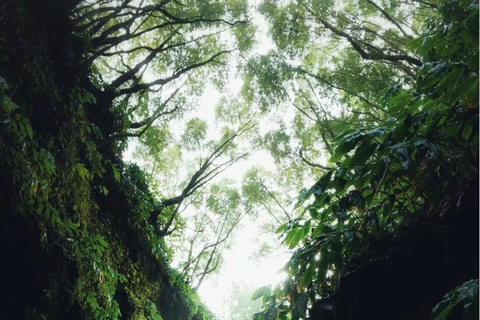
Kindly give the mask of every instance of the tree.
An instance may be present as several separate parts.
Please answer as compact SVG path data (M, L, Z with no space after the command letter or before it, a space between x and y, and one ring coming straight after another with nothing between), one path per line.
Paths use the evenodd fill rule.
M363 0L358 2L344 1L337 6L327 1L289 1L285 2L265 1L260 5L260 10L271 25L270 33L276 45L276 50L263 57L255 57L245 64L248 92L255 92L259 100L267 106L286 101L294 107L296 115L291 134L286 134L300 146L291 150L291 157L321 171L317 157L327 157L334 152L328 142L343 130L343 126L353 126L386 120L389 116L385 109L375 102L378 93L386 86L394 85L399 79L400 74L408 75L402 79L411 85L413 73L422 63L416 54L405 49L404 44L423 29L421 22L424 17L432 14L430 5L413 1L386 1L381 3ZM366 81L357 81L360 74ZM286 132L287 125L280 132ZM322 146L314 145L320 141Z
M240 207L239 199L231 203L229 196L238 192L236 188L230 187L228 181L218 180L221 174L230 167L243 160L255 151L248 147L248 141L257 128L256 114L247 109L232 109L220 110L227 101L223 100L217 106L217 125L220 129L216 133L222 136L215 140L206 140L212 131L205 121L195 116L185 121L185 129L183 133L177 132L176 136L166 128L160 131L151 130L142 137L136 151L145 163L152 185L158 186L157 191L161 200L149 219L160 237L169 236L168 243L178 253L175 258L182 277L197 290L208 275L217 271L222 261L222 253L229 245L230 239L245 214L250 213L251 209L247 206ZM168 137L168 143L154 144L156 137ZM143 143L146 139L152 139L153 149ZM224 199L214 206L214 199L223 195ZM165 165L165 161L176 160L175 166ZM170 128L180 128L183 124L173 123ZM232 211L226 211L228 207ZM172 159L171 155L177 157Z
M218 183L211 186L207 195L204 195L205 201L198 206L197 211L193 216L194 223L193 228L190 233L186 235L186 241L178 246L178 251L182 251L182 247L187 254L182 259L180 265L182 275L188 280L196 292L208 275L217 271L222 262L222 252L230 246L230 238L241 221L247 214L250 214L251 208L243 206L241 196L237 189L234 186L234 181L226 179L222 179ZM198 213L203 207L204 211L200 214Z
M332 309L346 263L356 255L364 253L389 235L405 234L407 229L434 219L431 228L449 228L448 223L443 220L446 215L456 215L451 206L459 205L462 195L476 189L478 175L478 134L473 132L478 126L478 32L471 29L478 23L478 5L467 2L443 1L438 5L438 15L432 12L423 34L408 41L405 45L411 51L402 57L393 58L394 49L387 58L377 51L377 46L369 47L367 42L362 42L363 47L356 48L358 39L346 34L341 34L323 18L318 20L335 35L345 39L364 60L383 60L388 64L395 62L398 84L384 87L373 102L392 117L382 121L370 119L365 126L348 128L328 142L332 151L328 164L331 168L325 168L314 185L300 193L296 207L302 210L299 217L288 222L277 230L284 235L284 242L291 248L297 247L285 269L289 275L282 285L272 290L263 290L257 297L264 297L264 309L255 315L254 319L306 319L309 311L319 300L326 305L325 312ZM350 318L350 308L335 311L339 319ZM405 70L406 63L414 66L419 64L407 58L417 56L415 61L422 61L421 66L410 71ZM300 1L300 5L292 9L313 13ZM387 19L387 14L371 2L366 2ZM476 298L472 295L460 301L466 306ZM396 24L392 21L398 31L406 36ZM443 304L445 314L451 310ZM374 50L361 53L366 48ZM361 78L367 83L370 78ZM356 99L351 102L355 108ZM434 313L440 313L437 306ZM371 315L378 315L369 309ZM399 68L398 61L403 61Z
M256 205L260 207L260 210L266 210L277 223L280 224L284 221L288 221L291 217L289 213L284 206L285 201L279 192L271 190L266 184L266 178L270 175L264 168L253 167L246 172L243 178L242 185L242 193L244 194L245 200L249 205Z
M143 1L136 3L130 0L112 2L106 1L94 1L81 4L73 12L75 28L78 33L88 37L87 53L82 63L84 68L92 68L95 76L97 102L102 105L114 104L121 116L120 123L115 126L102 143L110 143L121 138L142 136L152 125L158 119L179 111L185 108L185 97L178 97L184 87L188 87L187 94L192 94L199 89L204 81L198 81L204 71L200 71L203 66L218 69L225 61L225 57L236 48L226 48L219 35L236 28L242 28L247 22L245 1L232 5L218 1L202 1L187 5L174 1ZM196 82L190 77L195 72Z
M249 320L257 309L260 307L259 301L252 301L251 296L252 288L244 284L238 284L234 283L232 287L228 303L228 311L229 319L236 320Z
M245 2L203 1L105 1L49 0L41 5L35 1L8 1L0 3L0 21L2 32L0 47L0 96L1 140L0 173L2 184L2 209L0 245L9 257L2 267L1 318L61 318L116 319L120 317L138 319L210 319L198 297L169 264L171 250L158 232L168 233L175 227L168 224L177 209L171 206L149 219L159 209L160 191L152 195L142 170L121 160L121 152L130 137L144 139L145 144L159 151L170 149L169 157L176 158L180 154L168 144L176 135L166 124L191 109L207 77L222 78L216 72L224 68L229 52L246 46L231 38L226 41L223 35L242 28L246 26ZM186 195L227 166L233 147L232 139L243 127L239 125L226 129L223 135L211 143L209 153L192 172L195 176L182 187ZM154 229L150 220L160 222L160 228ZM44 298L34 297L41 291Z
M166 192L176 192L178 187L169 173L179 176L170 168L165 168L164 161L170 160L180 161L181 148L169 146L175 133L171 133L166 123L185 111L191 110L194 101L209 77L205 68L221 73L227 56L237 48L226 48L227 44L222 35L236 29L247 31L247 11L246 2L226 3L219 1L200 1L187 5L174 1L142 1L138 3L127 0L115 2L94 1L79 6L74 12L75 30L80 34L89 36L88 51L83 62L84 67L93 69L97 87L95 94L98 104L105 106L114 105L117 116L110 132L104 132L104 141L98 142L100 146L131 137L141 138L142 150L138 153L150 160L151 176L158 174L159 169L165 170L172 190ZM206 133L206 124L199 119L191 119L182 138L189 150L208 150L204 158L199 157L199 164L179 193L163 200L152 213L150 220L160 236L170 235L175 229L173 225L184 201L234 163L249 155L244 153L228 158L223 157L233 148L233 140L253 128L252 119L240 124L237 129L226 129L221 140L200 145ZM249 41L249 33L233 32L237 36L238 48L244 48ZM166 214L170 206L168 218L159 225L159 216Z

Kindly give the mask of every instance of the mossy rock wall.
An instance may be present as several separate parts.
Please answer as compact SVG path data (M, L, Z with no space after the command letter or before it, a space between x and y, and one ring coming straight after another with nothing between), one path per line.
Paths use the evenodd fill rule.
M198 297L168 265L169 250L161 239L156 236L148 220L155 203L140 169L134 165L126 165L119 157L120 149L117 144L100 147L98 142L112 132L114 116L110 111L110 105L98 103L103 93L89 82L90 70L81 63L88 38L73 33L69 13L79 1L49 1L9 0L0 4L0 241L1 262L0 267L0 319L208 319L211 315L201 304Z

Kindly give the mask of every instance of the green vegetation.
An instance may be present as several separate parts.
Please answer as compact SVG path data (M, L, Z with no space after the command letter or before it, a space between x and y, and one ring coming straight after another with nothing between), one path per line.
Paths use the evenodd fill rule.
M347 40L353 49L340 54L337 70L345 68L354 74L351 67L362 68L364 84L382 83L381 89L368 89L346 84L350 80L331 75L331 80L303 68L312 68L310 55L312 51L308 52L301 67L282 66L301 75L306 74L324 85L340 89L344 97L354 109L345 119L342 133L324 143L330 155L329 162L331 168L323 167L318 181L311 187L301 192L296 206L301 211L298 218L292 219L278 228L277 232L283 234L285 244L291 248L297 248L285 268L289 275L285 282L271 291L267 288L258 290L253 298L263 297L264 310L256 314L255 319L304 319L308 309L320 298L328 298L337 290L347 262L392 234L401 234L409 226L422 223L427 219L443 219L460 194L469 194L467 190L478 183L478 28L478 6L468 1L444 1L438 4L438 16L432 13L422 34L416 37L393 34L391 28L378 37L396 36L405 54L401 57L391 54L387 57L375 47L330 25L318 10L312 10L315 5L299 1L300 5L283 8L292 15L303 14L319 21L332 32ZM370 82L369 72L376 68L389 69L400 66L405 75L398 74L389 81L377 81L378 75L374 74ZM281 32L276 43L288 53L294 50L305 50L305 44L297 45L298 38L284 39ZM278 11L265 2L265 11L280 23L295 23L281 17L284 11ZM368 60L382 60L382 65L372 63L360 66L358 60L354 66L351 61L359 55ZM319 123L321 138L332 120L319 120L328 124ZM434 313L443 320L449 311L441 312L439 304ZM477 293L468 297L469 303L478 299ZM388 71L377 72L383 77L389 77ZM397 46L389 45L389 51L394 52ZM407 61L411 70L403 70ZM357 42L364 44L365 48L358 47ZM395 65L386 64L395 60ZM305 37L312 33L305 32Z
M256 289L249 302L246 286L239 284L229 298L231 319L277 320L318 319L478 319L478 102L479 96L478 1L462 0L261 1L255 9L250 1L82 0L7 0L0 4L0 249L0 319L121 319L208 320L216 317L201 301L197 291L223 265L223 253L232 246L233 237L244 219L256 221L269 236L259 240L257 259L262 259L277 235L293 255L283 269L288 275L280 285ZM227 175L258 151L271 155L273 167L254 166L245 171L241 182ZM204 118L198 104L207 89L221 95L211 108L215 120ZM274 47L259 55L259 24L266 24ZM231 73L241 77L243 85L237 93L231 90ZM138 161L137 165L122 158L129 150Z
M9 1L0 5L2 29L0 93L2 126L0 148L2 192L1 244L5 262L2 266L0 318L5 319L174 319L209 319L213 317L180 274L169 266L172 250L166 246L162 233L168 234L170 214L175 211L152 195L145 175L138 166L123 162L119 157L128 136L141 136L157 117L173 111L165 109L168 101L155 101L157 107L150 115L147 109L148 87L173 81L184 73L208 63L223 53L215 43L215 34L191 37L211 25L215 28L222 24L232 27L235 23L224 20L226 10L236 17L241 15L218 3L211 2L195 8L164 2L140 8L128 1L110 3L106 1L78 2L51 1L40 4L33 1ZM160 74L174 73L149 85L137 77L157 54L155 67ZM158 32L165 40L150 36L150 44L138 38L150 32ZM130 49L121 50L116 47L129 40ZM127 109L129 98L135 101L135 111ZM138 63L140 50L151 53ZM237 3L234 7L241 11L242 6ZM122 59L131 61L127 66ZM112 58L107 63L101 59Z

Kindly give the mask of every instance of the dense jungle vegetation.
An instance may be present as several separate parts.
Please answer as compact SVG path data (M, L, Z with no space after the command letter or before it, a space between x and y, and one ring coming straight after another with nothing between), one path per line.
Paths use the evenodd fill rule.
M479 4L477 0L211 0L3 0L0 9L0 319L125 319L206 320L219 318L204 305L198 293L204 282L222 267L225 252L233 246L236 232L247 219L261 227L257 256L261 261L279 240L292 256L282 268L287 275L280 284L264 286L248 294L260 307L254 311L242 291L228 317L233 320L366 319L478 319L479 218L478 195ZM209 119L201 102L207 91L221 97L206 103L215 116ZM240 166L257 157L262 158L235 178Z

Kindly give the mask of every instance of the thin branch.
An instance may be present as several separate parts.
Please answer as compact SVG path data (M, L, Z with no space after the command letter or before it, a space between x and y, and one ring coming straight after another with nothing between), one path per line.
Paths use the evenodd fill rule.
M309 119L313 121L315 121L315 119L310 116L306 111L301 108L293 101L288 93L285 88L282 87L281 89L282 89L290 102L295 108Z
M438 9L438 5L431 3L421 0L411 0L414 2L421 3L419 4L424 4L424 5L429 7L433 9Z
M307 75L333 88L344 91L346 93L352 95L356 97L362 101L378 109L381 109L381 107L375 104L362 96L348 90L348 89L340 87L320 76L312 73L308 71L301 68L296 68L293 70L306 75Z
M333 33L347 40L351 45L355 51L357 51L364 60L383 60L395 62L398 61L406 61L411 64L417 66L421 66L423 63L419 60L410 56L406 55L388 55L381 52L368 52L363 49L358 42L358 40L353 38L352 36L339 29L335 27L320 16L316 14L308 7L302 1L298 2L314 17Z
M276 217L268 206L266 206L264 202L261 202L261 203L263 206L269 213L277 222L277 223L281 225L282 224L278 218Z
M272 192L262 183L261 184L261 185L265 190L267 193L276 203L282 210L286 216L288 220L291 220L291 217L284 207L281 204Z
M149 126L156 120L160 117L167 114L170 114L176 111L179 107L179 105L177 105L172 109L168 111L162 112L165 108L168 103L175 97L177 93L181 90L185 83L184 83L173 92L155 111L152 115L143 120L139 122L135 122L130 124L130 129L135 129L140 128L145 126ZM144 131L145 133L145 130L143 130L142 135Z
M212 272L217 269L219 258L221 257L218 257L217 262L213 268L209 269L214 256L214 254L219 243L219 241L217 241L217 243L214 247L205 267L203 273L201 273L201 277L196 285L192 290L197 291L203 282L207 274ZM241 214L231 227L230 229L220 242L222 242L226 241L232 232L241 220L248 212L248 211L242 215ZM218 240L220 238L220 232Z
M405 31L395 19L389 15L386 11L371 0L364 0L368 3L377 9L384 15L386 19L394 24L402 33L406 38L411 39L412 39L412 36L405 32Z
M173 38L173 34L170 34L161 44L141 61L130 70L124 73L116 79L110 84L110 87L117 88L121 85L128 81L143 67L150 63L154 59L157 54L163 50L168 42Z
M232 52L234 50L224 50L215 54L208 59L204 61L197 63L192 64L179 70L168 77L163 79L158 79L149 83L144 83L140 84L127 88L119 90L117 96L123 95L125 94L132 93L147 89L153 86L164 85L178 78L182 75L193 69L201 67L215 61L215 58L228 53Z
M125 138L134 137L138 138L142 136L158 118L175 112L181 107L178 104L173 108L164 112L160 112L173 97L181 88L177 88L162 105L162 107L159 107L154 114L150 117L140 122L134 123L129 127L133 129L143 127L140 131L134 133L130 132L125 133L121 134L113 134L107 139L103 141L97 143L98 146L103 146L112 142L116 140L124 139Z
M236 162L250 154L250 152L245 153L235 158L221 164L212 170L208 171L208 168L212 166L214 161L218 158L225 152L232 141L242 133L253 128L256 124L250 125L250 124L253 119L253 116L248 122L243 125L227 139L217 147L194 174L190 179L188 184L182 191L180 195L165 200L158 206L154 210L152 214L158 216L166 207L174 205L178 206L183 202L185 198L193 194L197 190ZM162 236L168 234L168 231L177 215L179 211L175 210L165 226L159 231L159 235Z
M319 164L313 163L306 159L303 155L303 152L300 148L299 152L299 156L301 159L303 161L310 166L319 168L325 170L329 170L334 169L326 166L324 166Z

